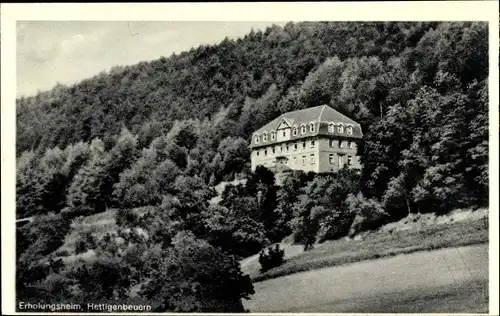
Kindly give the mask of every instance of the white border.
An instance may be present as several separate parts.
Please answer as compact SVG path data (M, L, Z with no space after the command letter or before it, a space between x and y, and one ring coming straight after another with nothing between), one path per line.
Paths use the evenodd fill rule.
M14 264L15 249L13 244L15 233L15 134L16 60L15 49L16 45L15 24L17 20L33 20L138 21L305 21L317 21L321 20L346 21L489 21L489 55L490 69L489 73L490 129L490 251L489 255L490 269L490 315L499 315L498 294L498 171L498 152L499 100L498 85L499 27L498 2L493 0L485 1L450 1L396 2L302 3L298 2L290 3L168 3L82 4L1 4L1 116L2 228L2 313L15 315L14 284ZM105 315L105 313L87 313L91 315ZM42 313L46 315L61 315L58 313ZM353 315L369 315L367 314L349 314ZM267 315L261 313L254 315Z

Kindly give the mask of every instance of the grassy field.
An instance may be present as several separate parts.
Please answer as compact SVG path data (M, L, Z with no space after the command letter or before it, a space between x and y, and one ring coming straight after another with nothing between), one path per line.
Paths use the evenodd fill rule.
M292 257L288 258L284 264L261 274L255 269L248 271L254 282L261 281L291 274L325 267L341 265L354 262L391 256L419 251L486 243L488 242L488 217L485 218L433 226L423 227L415 231L406 230L400 231L393 231L371 234L364 236L363 240L340 240L327 242L316 248L306 252L302 252Z
M253 313L306 313L468 313L488 313L490 296L488 289L489 270L488 259L488 243L468 246L417 252L370 260L298 273L261 282L254 283L255 293L249 300L244 300L244 307Z

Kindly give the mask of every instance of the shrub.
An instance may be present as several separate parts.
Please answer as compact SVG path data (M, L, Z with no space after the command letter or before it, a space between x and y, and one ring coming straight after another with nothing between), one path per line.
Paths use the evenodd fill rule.
M268 247L267 252L266 254L265 250L260 251L259 258L259 262L261 266L260 272L262 273L267 271L284 263L284 250L280 248L278 244L276 244L274 248L272 247Z
M82 237L82 238L78 239L75 244L75 253L78 254L83 253L89 250L94 249L96 248L97 244L94 236L90 232L86 232Z
M135 213L133 209L120 209L116 214L116 224L121 227L133 227L138 225L139 223L139 216Z

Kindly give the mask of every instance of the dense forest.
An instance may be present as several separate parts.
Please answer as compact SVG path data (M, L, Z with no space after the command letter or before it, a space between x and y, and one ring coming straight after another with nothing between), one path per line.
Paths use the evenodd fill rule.
M17 299L34 298L46 300L150 302L157 311L242 311L241 299L254 293L250 278L240 272L238 260L290 235L308 250L317 242L358 234L413 213L433 212L443 214L457 208L475 208L488 205L488 36L486 23L393 22L389 23L311 22L268 27L265 31L253 31L242 38L194 48L189 51L132 66L114 68L72 86L59 85L48 91L17 99L17 218L36 216L34 221L17 229ZM363 166L361 174L346 169L334 174L307 174L295 171L278 187L271 172L263 167L250 173L248 141L251 132L285 112L325 104L361 123L365 136L359 150ZM65 243L73 220L115 209L117 230L100 237L88 234L76 241L75 252L63 255L57 250ZM214 185L237 178L247 178L245 184L227 185L218 204L208 202L216 195ZM86 253L93 254L75 262L63 258Z

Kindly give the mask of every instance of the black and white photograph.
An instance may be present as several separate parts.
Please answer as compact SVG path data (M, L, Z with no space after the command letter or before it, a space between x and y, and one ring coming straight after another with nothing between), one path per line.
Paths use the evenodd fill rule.
M2 263L10 261L12 313L269 313L435 313L498 314L498 302L490 282L493 272L491 242L498 243L498 197L491 184L498 183L498 159L492 166L493 143L498 154L498 85L492 93L492 74L498 84L498 19L417 19L385 20L286 18L211 21L180 16L162 20L113 18L111 11L108 20L82 19L34 19L15 19L11 44L15 44L10 104L3 101L6 77L2 71L2 231L8 223L10 235L2 235L2 244L10 243L12 256L2 253ZM4 177L4 121L10 120L12 141L9 183ZM491 39L496 37L495 64L491 71ZM11 207L3 205L7 185L11 186ZM491 112L492 98L497 107ZM12 217L6 224L5 212Z

